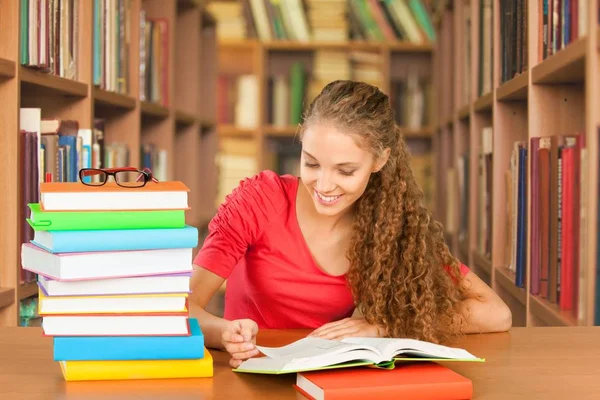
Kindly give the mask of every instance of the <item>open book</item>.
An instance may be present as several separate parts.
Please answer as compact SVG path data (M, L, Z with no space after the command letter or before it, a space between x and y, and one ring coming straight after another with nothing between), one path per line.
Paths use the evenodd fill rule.
M449 347L412 339L378 338L347 338L340 341L318 338L306 337L288 345L280 347L256 346L265 356L246 360L234 371L251 373L272 374L294 373L304 371L371 365L380 368L394 368L395 361L469 361L482 362L486 360L477 357L462 349Z

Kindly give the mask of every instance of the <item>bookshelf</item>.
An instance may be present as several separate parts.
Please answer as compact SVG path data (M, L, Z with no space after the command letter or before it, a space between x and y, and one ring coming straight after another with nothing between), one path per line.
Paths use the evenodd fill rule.
M26 216L22 204L21 184L24 168L20 154L19 125L21 107L41 108L41 117L77 120L81 129L94 129L97 119L103 120L104 140L106 145L119 143L128 148L128 165L143 167L141 146L151 143L165 152L167 163L162 173L167 180L181 180L191 189L189 200L191 209L186 213L186 223L202 228L214 213L214 199L216 195L216 172L213 161L217 150L214 99L217 68L216 23L201 1L181 0L130 0L126 13L116 13L128 21L127 38L130 47L122 61L127 90L109 90L94 83L94 1L75 0L77 10L76 70L75 80L59 76L21 64L21 5L24 1L0 0L0 97L3 103L0 112L0 177L3 187L0 197L2 235L0 239L0 326L14 326L19 324L19 301L37 295L36 282L23 283L20 274L20 251L22 223ZM140 37L140 15L142 10L149 19L157 18L166 22L167 29L163 47L166 62L162 77L167 101L140 100Z
M435 180L438 194L448 198L447 204L438 204L435 210L437 218L444 223L448 245L455 255L493 288L512 309L514 326L591 326L600 324L597 258L598 218L598 139L600 116L597 108L600 100L599 41L600 30L597 0L581 2L568 20L570 29L558 24L546 43L541 35L545 18L541 14L547 1L456 0L440 2L434 12L435 29L442 39L433 49L435 87L437 103L432 135L437 156ZM521 156L515 156L515 145L523 142L526 157L520 174L511 172L511 164L518 166ZM552 153L564 136L574 137L575 149ZM508 21L503 17L503 6L513 7L520 22ZM482 89L488 72L491 76L490 88ZM547 164L547 154L561 154ZM490 159L485 159L485 147L490 145ZM556 32L563 36L554 49ZM559 158L567 170L557 168ZM487 143L486 130L492 138ZM566 298L574 304L561 303ZM558 239L568 241L559 246Z

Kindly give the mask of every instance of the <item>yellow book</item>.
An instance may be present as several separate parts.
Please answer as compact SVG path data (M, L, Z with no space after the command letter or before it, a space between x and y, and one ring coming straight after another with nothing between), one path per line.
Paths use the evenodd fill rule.
M59 361L65 381L118 380L157 379L182 378L200 378L213 376L213 360L211 355L205 347L203 359L157 360L135 360L113 361Z
M41 288L39 291L39 315L66 314L96 314L117 313L121 314L138 313L164 313L187 312L187 293L159 294L112 295L88 296L47 296Z

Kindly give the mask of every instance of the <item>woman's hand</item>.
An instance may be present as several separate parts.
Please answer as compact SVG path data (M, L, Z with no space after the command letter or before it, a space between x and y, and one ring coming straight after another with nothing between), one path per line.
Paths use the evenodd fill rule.
M256 341L256 336L258 332L258 326L256 322L250 319L241 319L231 321L227 324L221 335L221 341L226 351L230 353L231 357L229 363L233 368L237 368L245 360L259 354L259 350L255 347Z
M326 339L339 340L349 337L384 337L386 331L382 326L369 324L363 316L353 317L348 318L325 324L318 328L308 335L310 337L317 337Z

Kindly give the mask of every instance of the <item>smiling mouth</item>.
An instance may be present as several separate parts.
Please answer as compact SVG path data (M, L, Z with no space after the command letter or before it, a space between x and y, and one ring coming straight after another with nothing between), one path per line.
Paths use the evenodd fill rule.
M314 191L315 195L321 203L329 204L333 204L334 203L342 197L342 195L330 196L325 196L321 194L317 191L316 190Z

